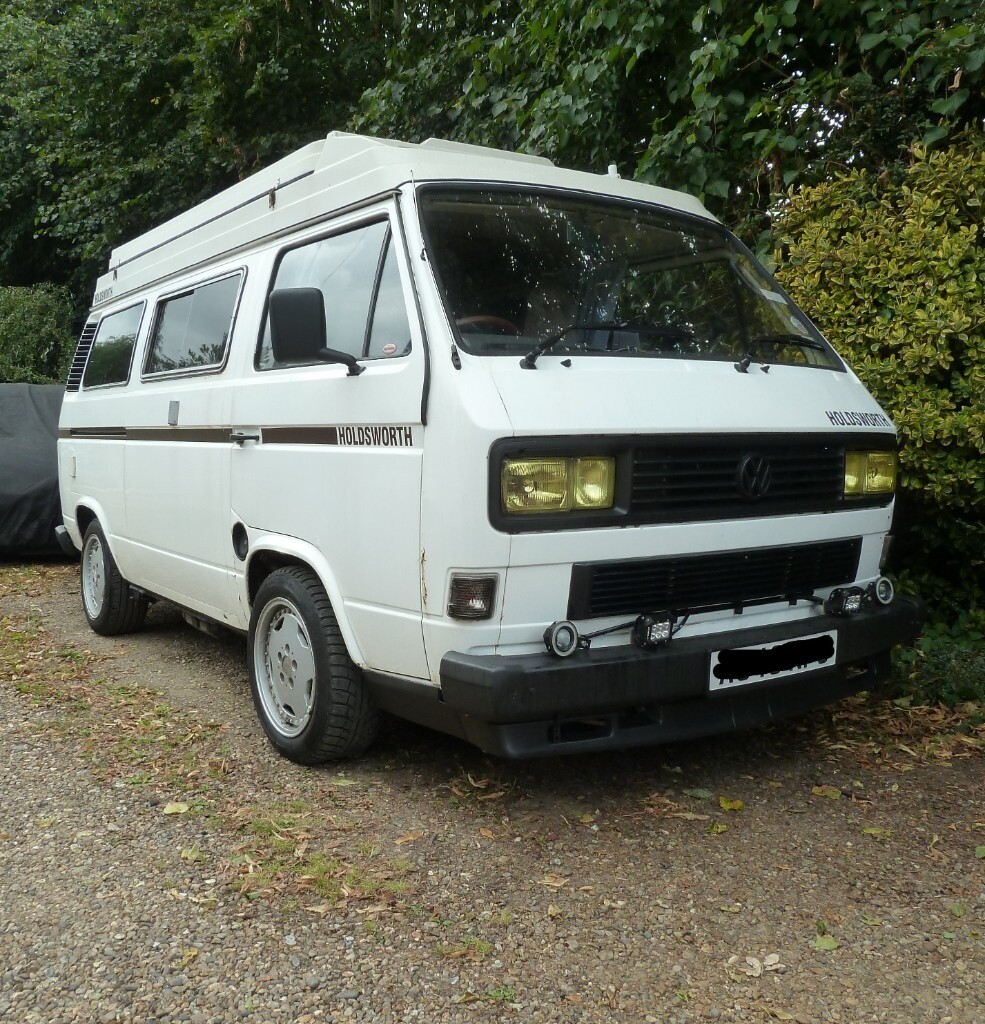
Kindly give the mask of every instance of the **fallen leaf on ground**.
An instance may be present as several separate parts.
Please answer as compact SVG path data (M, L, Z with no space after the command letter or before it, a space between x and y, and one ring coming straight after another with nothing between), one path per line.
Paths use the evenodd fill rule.
M544 876L544 878L540 880L540 884L555 888L560 888L569 883L570 879L566 877L553 873L551 873Z
M828 785L812 786L812 793L816 796L834 800L840 800L842 795L841 791L836 787Z
M706 831L711 835L718 835L723 833L728 830L728 824L717 822L712 822Z
M188 804L183 802L170 802L162 809L162 813L167 815L187 813L190 808Z
M691 821L704 821L709 820L710 815L686 811L684 812L676 812L669 815L671 817Z
M840 943L833 936L826 934L821 934L816 936L814 945L816 949L824 951L832 951L840 947Z
M683 789L683 795L696 799L703 800L712 800L713 794L710 790L702 788L695 788L693 789Z
M414 832L409 832L401 836L395 840L395 845L402 845L413 842L423 837L424 833L423 831L412 831Z
M867 827L862 830L863 834L871 836L875 838L879 841L883 841L888 838L893 834L893 830L876 827Z
M495 837L493 831L487 828L479 828L479 834L485 838L490 839L494 839Z
M739 811L743 810L745 806L743 801L740 799L733 800L723 796L719 798L719 804L722 809L728 812L735 811Z
M760 1005L760 1009L772 1020L782 1021L786 1022L791 1021L796 1021L797 1019L794 1015L790 1014L785 1011L768 1007L764 1005Z

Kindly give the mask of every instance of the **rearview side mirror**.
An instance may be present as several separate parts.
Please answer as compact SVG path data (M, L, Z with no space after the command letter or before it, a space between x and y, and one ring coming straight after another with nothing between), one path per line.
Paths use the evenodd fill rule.
M277 289L269 294L268 316L272 355L277 363L290 365L315 362L340 363L348 367L348 376L357 376L365 370L351 354L326 347L326 322L323 292L316 287Z

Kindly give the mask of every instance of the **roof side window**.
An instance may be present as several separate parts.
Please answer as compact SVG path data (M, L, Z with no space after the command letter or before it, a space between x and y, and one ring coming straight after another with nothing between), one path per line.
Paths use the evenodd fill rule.
M133 352L145 305L141 302L124 310L103 317L96 332L83 377L83 384L85 388L124 384L128 382Z
M147 375L179 371L218 369L223 363L231 331L242 274L236 274L169 297L160 302L144 370Z
M389 226L385 221L379 221L288 250L281 258L274 275L271 292L293 289L314 289L321 293L325 322L323 347L344 352L358 358L384 358L406 354L410 348L410 328ZM273 357L269 324L265 322L256 362L258 369L270 369L285 365L320 362L314 348L307 359L303 355L304 344L291 344L297 352L297 359L279 363Z

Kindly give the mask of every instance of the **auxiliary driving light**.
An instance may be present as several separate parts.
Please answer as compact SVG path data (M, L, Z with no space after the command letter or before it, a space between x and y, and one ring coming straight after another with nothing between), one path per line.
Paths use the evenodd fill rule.
M549 652L559 657L567 657L574 653L579 647L579 635L576 627L572 622L566 620L553 622L546 630L544 634L544 641Z
M824 610L829 614L841 616L846 616L858 613L861 609L864 594L861 588L853 587L849 588L835 588L824 602Z
M643 614L638 617L633 625L632 636L633 643L642 648L647 649L656 648L668 642L673 634L674 617L668 613L658 613L656 614Z
M883 576L870 585L869 592L880 605L888 605L893 601L895 594L895 589L893 583L888 577Z

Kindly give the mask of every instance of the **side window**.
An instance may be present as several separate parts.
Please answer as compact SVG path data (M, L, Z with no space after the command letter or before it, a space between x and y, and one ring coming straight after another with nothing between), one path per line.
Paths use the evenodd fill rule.
M126 383L129 377L132 356L144 309L144 302L109 315L100 321L85 369L83 383L85 388Z
M163 300L159 305L144 370L147 375L173 371L212 368L222 364L230 333L242 276L238 274L194 288Z
M409 350L410 330L388 223L381 221L319 240L285 252L278 265L271 289L318 288L324 299L326 346L361 358L401 355ZM259 370L276 367L272 354L269 325L265 324L256 363Z

